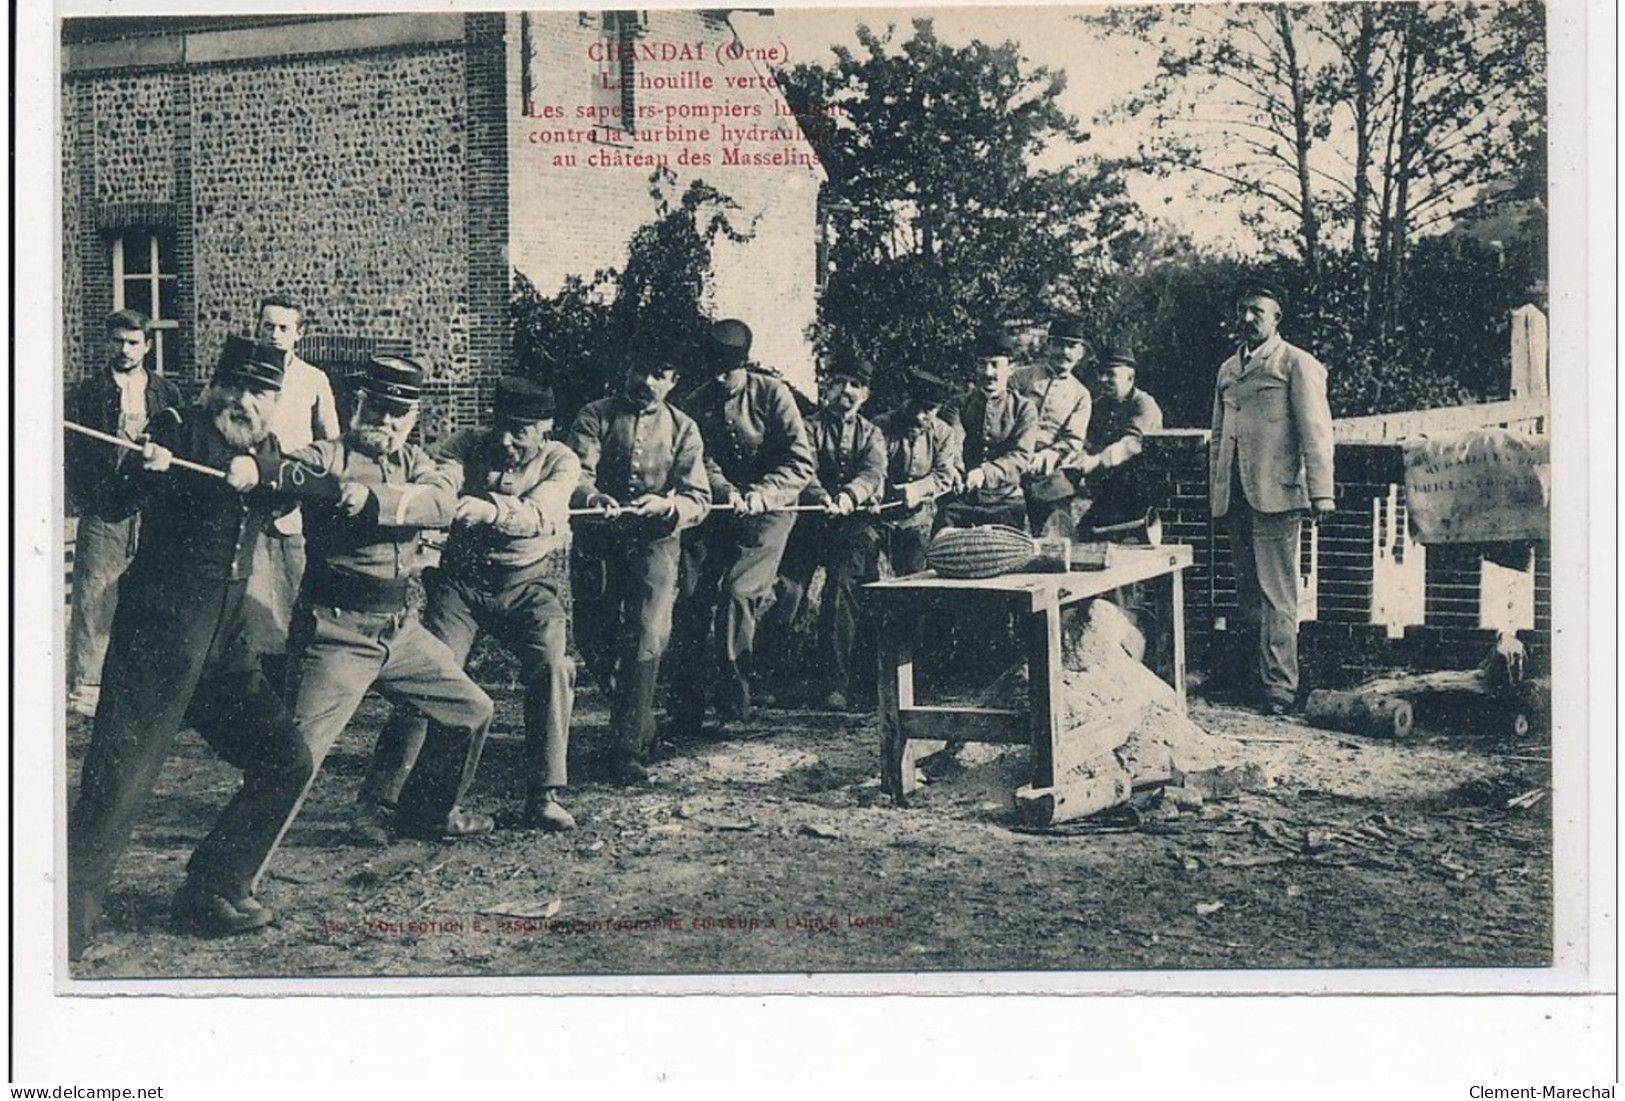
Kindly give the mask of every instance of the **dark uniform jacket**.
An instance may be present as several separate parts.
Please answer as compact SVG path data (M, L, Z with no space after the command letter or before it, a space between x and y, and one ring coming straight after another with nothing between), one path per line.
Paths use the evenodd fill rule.
M807 419L806 425L815 454L817 478L803 493L803 500L820 502L825 498L818 490L831 497L845 492L858 506L880 501L883 494L886 480L886 448L883 434L874 423L858 414L847 422L840 414L830 410L821 410Z
M1162 428L1162 412L1150 394L1135 388L1120 402L1106 395L1097 399L1088 433L1088 452L1100 459L1100 465L1087 477L1086 490L1093 503L1089 516L1092 524L1102 526L1127 522L1142 517L1153 503L1154 493L1149 478L1132 460L1141 453L1144 435Z
M1101 458L1103 469L1110 469L1123 464L1140 453L1144 435L1162 429L1163 418L1159 405L1148 393L1134 387L1121 402L1105 395L1096 400L1087 438L1087 452Z
M699 428L687 414L663 401L646 409L620 394L593 401L582 408L569 434L568 445L580 461L580 477L572 502L579 508L595 493L604 493L624 505L646 494L669 495L676 507L675 517L657 533L663 535L695 526L705 518L712 500ZM626 532L630 519L611 521L616 532Z
M154 581L166 579L183 582L245 580L250 572L255 543L271 516L291 506L280 501L272 487L263 485L245 494L228 487L224 480L178 467L157 474L128 463L110 483L108 519L122 519L139 511L143 515L142 540L127 577ZM149 420L147 435L178 457L224 471L234 457L245 454L230 447L202 408L193 407L183 411L172 408ZM268 437L253 453L262 466L282 461L275 437Z
M71 432L66 436L64 458L66 489L69 501L79 513L108 517L116 472L136 458L134 454L118 447ZM70 421L113 435L121 433L121 393L108 365L75 385L66 398L65 418ZM147 374L146 405L149 428L166 411L181 408L182 399L179 389L165 377L149 370Z
M759 491L771 508L792 505L813 476L816 461L791 387L781 380L754 368L747 372L744 385L738 394L728 394L716 379L709 380L689 395L682 405L698 425L704 444L704 458L713 500L726 501L731 492Z
M277 462L261 464L261 483L306 499L307 567L299 598L304 602L363 611L397 612L404 608L409 579L425 567L421 544L422 529L449 527L462 481L460 464L437 462L424 448L409 443L393 455L376 458L352 447L348 433L335 440L318 441ZM335 506L345 483L361 483L370 493L362 513L350 518Z
M939 417L930 416L922 427L904 410L897 410L878 417L875 423L883 434L887 451L886 479L888 484L887 497L905 501L905 507L883 514L889 519L901 519L927 501L947 491L959 475L961 458L958 439L953 428Z
M579 483L580 463L573 451L563 443L547 439L532 459L516 468L507 467L496 431L489 429L469 429L457 433L430 450L434 458L459 465L463 473L460 495L489 500L498 510L494 523L454 526L442 551L442 568L454 574L502 588L545 575L549 571L548 556L567 545L569 499Z
M950 425L957 422L962 440L964 470L983 469L986 480L982 490L964 495L965 502L984 506L1020 504L1023 500L1021 478L1030 463L1038 433L1037 411L1030 400L1007 389L990 396L979 390L972 391L944 413Z

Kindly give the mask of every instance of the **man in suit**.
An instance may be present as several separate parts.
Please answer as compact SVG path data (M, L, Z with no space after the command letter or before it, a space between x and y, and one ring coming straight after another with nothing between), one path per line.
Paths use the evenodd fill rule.
M1265 712L1282 715L1294 707L1298 688L1297 628L1300 528L1304 515L1319 517L1334 511L1332 420L1327 398L1327 371L1311 354L1285 341L1279 334L1282 294L1266 283L1245 284L1237 298L1237 320L1242 345L1219 369L1213 413L1210 464L1210 496L1214 518L1227 518L1237 577L1238 616L1247 635L1257 632L1256 662L1242 688L1259 690Z
M118 594L118 583L136 554L140 520L137 514L113 518L111 495L120 470L134 461L133 453L70 432L65 440L64 467L67 497L79 516L74 551L71 605L67 643L68 710L81 715L94 715L99 697L100 677ZM137 310L119 310L106 319L107 363L73 388L66 398L66 417L70 421L133 441L144 434L150 420L181 405L181 393L168 379L148 369L145 362L152 346L150 320Z

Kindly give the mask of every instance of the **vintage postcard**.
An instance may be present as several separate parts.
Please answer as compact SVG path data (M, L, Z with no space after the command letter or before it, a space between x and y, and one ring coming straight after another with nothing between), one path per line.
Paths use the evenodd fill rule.
M1557 60L1584 53L1581 2L588 10L458 7L117 13L64 4L51 27L56 289L39 400L50 410L38 546L53 628L41 640L37 822L52 837L49 943L55 993L1351 992L1553 993L1591 988L1612 957L1611 868L1595 863L1614 764L1584 672L1601 605L1583 516L1600 472L1586 453L1589 371L1583 269L1552 262L1588 234L1584 205L1554 199L1587 173L1584 119Z

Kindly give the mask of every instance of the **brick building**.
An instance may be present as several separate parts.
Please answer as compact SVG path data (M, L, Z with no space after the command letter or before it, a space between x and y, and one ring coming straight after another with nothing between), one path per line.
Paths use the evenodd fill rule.
M257 295L279 289L308 306L306 357L342 377L378 350L410 351L433 367L422 431L431 440L475 419L509 356L508 295L515 268L548 294L566 279L623 263L630 234L654 216L647 169L571 172L540 163L528 137L527 99L590 103L606 66L637 80L635 62L623 67L610 44L672 40L696 43L737 72L762 71L725 12L553 12L208 18L73 19L64 21L61 94L62 296L65 377L69 382L100 363L102 317L117 306L138 307L158 318L158 367L191 391L201 386L227 334L251 329ZM757 320L762 357L804 387L812 382L811 350L802 335L815 310L818 166L804 163L767 173L718 165L700 174L735 201L750 240L717 250L715 308ZM719 75L711 90L684 88L685 103L730 102L794 123L771 80L723 87ZM640 134L617 135L621 147L639 145ZM694 174L673 164L681 183Z
M1551 556L1549 543L1423 546L1410 542L1405 513L1403 452L1398 443L1339 441L1334 460L1337 511L1317 525L1305 525L1302 552L1304 588L1300 596L1300 646L1308 683L1325 686L1350 685L1383 668L1399 664L1425 669L1470 668L1486 654L1503 627L1525 642L1536 670L1549 671L1551 648ZM1204 664L1233 627L1236 603L1234 569L1222 523L1214 525L1208 506L1208 431L1168 430L1149 437L1141 460L1148 496L1161 509L1165 541L1193 546L1194 562L1184 581L1191 662Z

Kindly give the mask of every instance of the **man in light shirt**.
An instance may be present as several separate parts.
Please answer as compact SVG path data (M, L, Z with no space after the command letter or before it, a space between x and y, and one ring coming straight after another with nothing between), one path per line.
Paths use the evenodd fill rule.
M292 452L320 440L335 439L341 432L333 390L325 373L301 359L294 350L304 330L304 311L296 301L283 294L270 294L259 300L256 330L258 340L281 349L286 358L282 389L270 419L270 429L285 452ZM251 651L277 666L285 652L291 612L305 568L306 554L302 513L298 508L271 521L257 547L245 602L246 637Z

